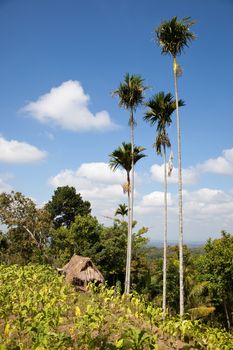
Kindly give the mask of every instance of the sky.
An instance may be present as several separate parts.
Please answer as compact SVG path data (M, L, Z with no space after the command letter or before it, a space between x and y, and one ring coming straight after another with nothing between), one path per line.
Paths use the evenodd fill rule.
M233 0L147 0L143 1L133 0L116 1L112 0L0 0L0 192L19 191L31 198L40 206L50 200L57 186L74 186L84 199L91 202L93 215L102 223L110 225L116 209L119 203L128 203L121 186L126 180L124 170L119 170L114 173L108 168L109 154L123 142L130 142L129 113L118 106L118 99L112 97L112 92L117 89L125 74L139 74L149 88L145 94L145 101L160 91L171 92L174 96L172 61L170 57L162 55L155 41L154 29L159 26L162 20L168 20L174 16L181 18L189 16L196 21L192 29L197 38L178 59L184 73L179 79L179 96L187 105L180 110L181 124L181 142L183 177L184 242L206 241L209 237L218 238L222 229L233 234L233 120L232 116L233 104L232 92L233 72ZM155 128L142 121L146 108L140 107L136 112L135 144L146 148L147 157L137 163L134 216L138 223L137 227L146 226L149 230L147 234L152 241L163 240L163 160L154 151ZM173 241L178 239L178 205L176 115L168 131L172 144L174 168L168 184L168 240Z

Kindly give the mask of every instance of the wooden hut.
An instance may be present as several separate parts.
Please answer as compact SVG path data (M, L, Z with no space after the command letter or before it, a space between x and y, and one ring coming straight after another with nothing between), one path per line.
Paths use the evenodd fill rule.
M85 289L88 283L91 282L103 283L104 282L104 278L100 272L93 263L90 258L76 255L73 255L73 256L70 260L61 270L65 275L65 278L66 282L72 283L74 285L79 289L81 290Z

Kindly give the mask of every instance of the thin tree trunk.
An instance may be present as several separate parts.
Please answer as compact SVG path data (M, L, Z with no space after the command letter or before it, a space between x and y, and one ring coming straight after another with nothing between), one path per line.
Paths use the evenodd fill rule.
M179 264L180 296L180 316L182 317L184 313L184 276L183 255L183 212L182 189L182 173L181 156L181 152L180 129L180 119L179 112L178 97L177 76L176 72L177 66L176 57L174 57L173 64L174 77L175 93L176 104L177 126L177 132L178 154L178 186L179 208Z
M224 298L224 308L227 322L228 330L230 329L231 325L228 311L227 308L226 301Z
M131 162L132 160L131 167L131 179L130 194L130 198L129 219L129 229L128 233L127 252L127 260L126 267L127 265L127 270L126 275L127 273L127 279L125 289L125 293L129 295L130 289L130 284L131 266L132 246L132 235L133 215L133 209L134 189L134 128L133 111L131 110L130 114L130 118L131 138Z
M33 240L35 243L37 247L42 253L47 260L49 261L49 258L47 254L45 253L44 248L45 248L43 244L37 241L36 237L33 234L27 227L23 225L23 228L28 232L30 236Z
M164 146L164 242L163 261L163 301L162 305L163 313L163 318L165 318L166 310L166 293L167 265L167 169L166 150L166 146Z
M125 293L128 294L129 278L130 278L129 273L129 262L128 247L129 243L130 227L131 224L130 219L130 212L131 212L130 208L131 204L130 195L130 186L131 188L130 179L130 175L127 171L127 183L128 187L127 191L128 199L128 228L127 245L127 253L126 264L125 281Z

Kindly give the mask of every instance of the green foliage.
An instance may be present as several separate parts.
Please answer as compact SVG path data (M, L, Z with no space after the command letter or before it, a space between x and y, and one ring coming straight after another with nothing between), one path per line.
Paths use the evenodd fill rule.
M145 330L141 330L136 328L131 328L125 332L122 337L123 342L118 341L118 344L121 344L120 346L118 345L118 348L132 350L142 350L146 348L147 350L151 349L157 350L158 348L157 341L157 337L148 335Z
M205 246L205 251L199 260L199 271L201 272L200 279L208 282L208 290L212 305L215 306L219 321L224 320L225 326L230 329L232 323L233 295L232 291L233 287L233 236L222 230L222 238L213 240L210 239Z
M71 226L70 229L71 234L74 239L74 250L76 254L86 256L92 257L95 262L97 259L96 255L100 252L101 248L100 238L103 227L96 218L90 215L86 216L77 215L74 222Z
M9 266L11 267L0 266L0 318L2 319L0 335L1 333L0 342L4 344L6 349L24 349L67 349L71 342L71 338L67 335L58 329L62 321L62 317L69 309L69 296L74 294L68 285L64 285L63 278L58 276L51 268L45 266L31 265L20 267L16 265Z
M98 264L105 277L110 285L115 285L117 281L120 281L122 286L124 282L125 268L126 257L127 237L128 227L127 222L123 221L115 220L112 226L104 228L101 234L101 242L102 250L98 256L99 258ZM146 279L149 269L144 252L145 246L149 240L143 236L147 232L147 228L142 228L134 233L132 239L132 282L134 289L144 288L146 283Z
M31 265L21 267L14 265L7 267L0 264L0 350L11 350L16 349L29 350L86 350L136 349L141 350L158 349L158 340L171 344L171 349L175 346L178 338L183 341L183 348L188 346L200 349L231 350L233 343L233 336L221 330L204 326L198 321L193 322L188 320L181 321L175 318L162 319L162 310L147 302L140 296L135 293L128 296L118 294L114 288L107 288L103 285L97 286L89 285L89 292L85 294L79 294L74 292L70 285L65 284L62 276L58 275L56 271L47 266Z
M114 171L119 167L123 169L129 174L131 170L132 166L131 144L132 143L127 143L123 142L122 145L115 150L110 154L110 159L109 164L110 168ZM134 155L133 153L134 164L135 164L142 158L146 156L144 153L141 153L146 149L140 146L134 146Z
M164 94L163 90L152 97L145 105L148 109L145 114L144 116L144 120L150 123L151 126L157 124L157 132L165 131L166 127L171 125L172 121L171 117L173 113L176 109L176 102L173 97L171 93ZM179 107L184 106L185 104L183 100L179 100L178 103Z
M46 208L50 214L55 228L59 227L64 226L69 228L71 224L74 220L77 215L85 216L91 214L91 207L90 202L84 201L79 193L76 193L76 189L74 187L64 186L63 187L59 187L55 190L51 200L46 204Z
M157 28L155 30L156 35L158 44L161 48L163 54L170 54L174 57L182 53L185 47L188 47L189 43L190 42L195 39L195 34L190 31L190 27L195 23L189 19L191 18L189 17L184 18L178 22L177 17L173 17L170 21L163 21L161 25Z
M158 124L156 128L157 133L156 140L154 146L158 155L162 155L162 146L165 151L165 147L171 147L170 140L166 130L168 126L172 123L171 117L176 108L176 102L170 92L166 94L162 91L154 95L145 105L148 109L144 116L144 120L150 123L151 126ZM179 100L178 103L179 107L185 105L183 100Z
M49 240L50 222L50 217L48 212L44 209L38 209L33 201L19 192L12 192L10 194L4 193L0 193L0 217L1 223L7 226L8 230L5 236L5 243L7 242L8 249L6 257L9 262L15 262L26 263L33 260L41 261L48 260L46 249Z
M124 77L124 82L119 85L118 89L114 91L113 95L115 96L115 95L119 97L119 106L132 111L136 109L143 101L143 93L148 88L144 86L144 80L138 75L129 75L129 73L126 73Z
M115 216L119 215L122 216L123 220L124 218L124 217L128 215L128 208L126 204L124 202L123 204L119 204L117 210L115 212Z
M51 236L50 253L53 257L53 259L56 263L57 266L61 266L65 264L70 258L74 254L90 257L96 264L99 260L98 255L101 250L101 241L100 243L101 235L103 230L103 226L99 224L96 218L89 215L85 216L77 215L74 221L69 228L64 227L60 227L51 231Z
M101 235L101 240L103 249L100 254L100 259L99 264L101 267L101 271L110 284L110 285L115 284L118 279L122 284L124 280L125 267L126 257L127 235L128 226L127 228L127 222L115 220L112 226L104 228Z

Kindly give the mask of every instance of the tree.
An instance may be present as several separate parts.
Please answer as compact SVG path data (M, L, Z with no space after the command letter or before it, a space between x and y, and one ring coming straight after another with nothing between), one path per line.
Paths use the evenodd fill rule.
M104 275L110 285L116 285L117 282L124 283L124 279L126 262L126 257L125 253L127 245L127 241L128 229L126 221L115 220L112 226L104 228L101 234L101 240L102 250L100 254L100 261L99 263L101 271ZM143 249L149 240L142 236L149 230L144 227L133 233L132 240L132 281L136 289L141 290L142 292L143 282L148 271ZM134 221L133 228L136 226L136 221Z
M158 43L162 50L162 54L170 54L173 58L173 66L174 78L175 92L176 104L177 126L178 155L178 171L179 193L179 230L180 270L180 314L182 318L184 311L184 305L183 262L183 211L182 188L182 177L181 154L180 131L180 122L178 98L178 93L177 78L181 72L181 68L177 63L177 56L181 54L186 46L187 48L190 42L195 39L195 35L189 29L195 23L189 19L191 18L189 17L184 18L178 22L177 17L173 17L170 21L163 21L159 27L154 30L156 34Z
M95 263L98 263L99 255L101 248L100 238L103 227L96 218L90 215L85 216L77 215L74 222L70 227L70 231L74 239L74 253L76 254L90 257Z
M7 235L5 234L1 231L0 232L0 262L1 264L7 260L6 257L6 253L9 248L9 242L7 238Z
M232 292L233 280L233 236L226 232L222 230L222 237L219 239L211 240L210 238L205 246L205 252L200 261L199 272L203 281L208 281L208 289L212 300L212 304L215 305L219 315L219 320L224 319L225 315L225 324L229 330L232 323L233 296Z
M109 285L115 285L119 280L122 285L124 284L125 271L126 261L126 254L125 254L127 246L127 234L128 230L126 221L114 220L113 225L104 228L101 235L102 250L100 254L100 261L101 271L104 275L105 279L107 279Z
M124 221L124 217L128 215L128 208L126 204L124 202L123 204L119 204L119 205L115 213L115 216L119 215L122 216L122 217Z
M51 222L49 213L44 209L37 208L34 202L19 192L12 192L10 194L4 193L0 194L0 219L2 223L7 226L8 230L7 236L8 240L9 248L12 253L19 253L23 259L23 262L29 262L35 251L48 260L48 257L46 251L49 240L49 235Z
M144 80L138 75L130 75L127 73L124 78L124 82L119 85L118 89L114 91L113 95L119 96L119 106L124 108L128 110L130 114L129 121L131 132L131 166L132 170L131 175L131 186L130 205L128 205L129 215L129 230L130 234L128 235L127 252L126 284L125 291L128 294L130 290L130 276L131 256L132 234L133 213L134 191L134 125L135 127L134 113L138 106L142 104L144 91L147 89L144 85Z
M54 195L52 196L52 200L47 203L45 207L50 214L54 225L54 229L62 226L69 228L72 222L73 222L77 214L83 216L91 214L91 205L89 201L84 201L79 193L76 193L76 188L68 186L62 186L64 187L59 187L54 191Z
M130 171L133 171L132 164L135 164L142 158L146 155L142 153L146 148L134 146L133 155L132 154L131 144L127 144L123 142L121 147L119 147L110 154L110 160L109 164L110 168L114 171L119 167L125 170L127 174L127 184L124 188L124 192L127 192L128 198L128 209L130 214L130 210L132 203L132 195L133 187L131 182L132 176L130 180ZM125 287L125 293L128 294L130 289L130 269L131 261L132 239L132 216L128 215L128 229L127 252L126 266Z
M90 215L80 216L82 215L77 215L74 221L69 228L62 226L58 228L51 231L51 237L50 252L53 257L55 261L57 266L61 266L65 264L72 256L74 254L90 257L94 262L98 264L99 260L98 256L102 248L100 241L100 237L103 229L103 227L96 218Z
M167 170L166 147L170 148L171 144L167 133L165 128L170 125L172 121L171 117L176 108L176 103L173 97L170 93L159 92L145 104L148 109L144 116L144 120L150 123L151 127L152 126L157 124L157 133L156 140L154 146L158 155L162 155L163 152L164 160L164 241L163 264L163 300L162 307L165 316L166 308L166 283L167 261L167 196ZM181 100L178 101L179 106L184 106L184 102Z
M179 312L179 289L176 287L179 283L179 246L167 246L167 286L166 290L167 298L167 306L169 313L176 314ZM151 278L153 283L152 288L153 295L157 305L161 305L162 300L163 288L163 259L158 257L154 263L153 269L151 272L152 277ZM184 244L184 258L185 264L184 283L186 296L190 294L190 286L189 279L193 277L193 274L190 274L190 271L194 269L192 256L189 249Z

